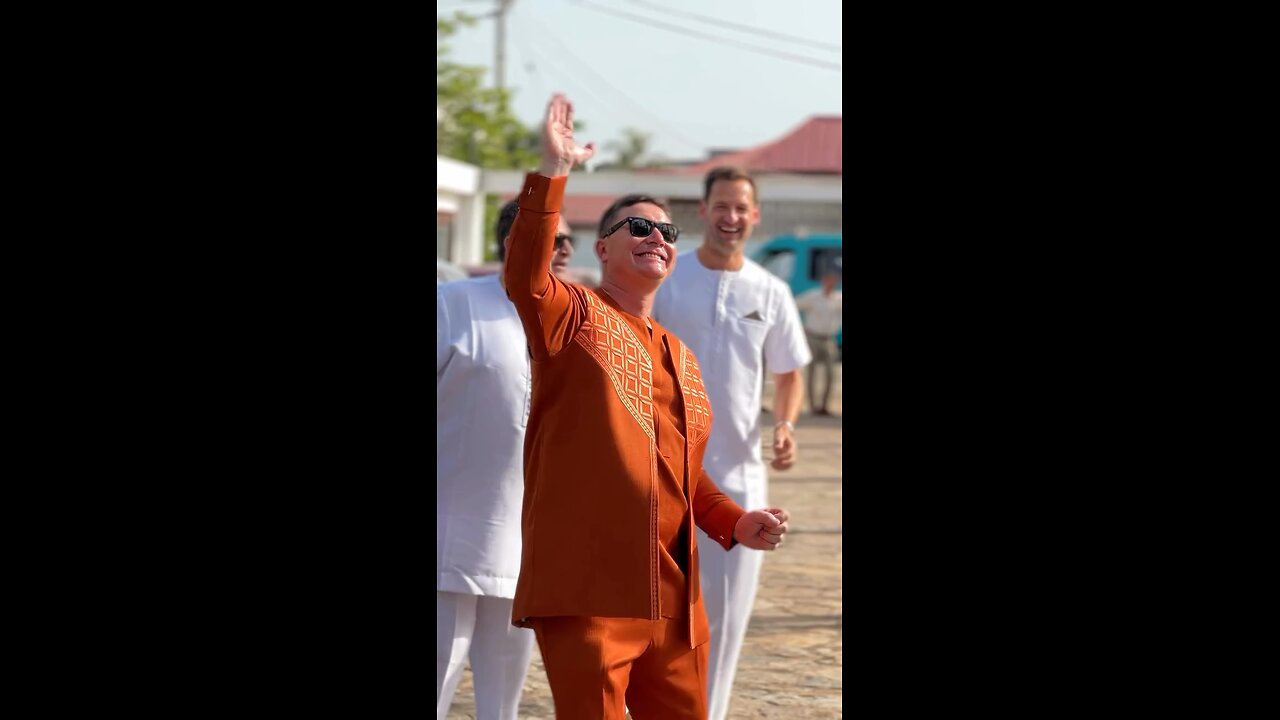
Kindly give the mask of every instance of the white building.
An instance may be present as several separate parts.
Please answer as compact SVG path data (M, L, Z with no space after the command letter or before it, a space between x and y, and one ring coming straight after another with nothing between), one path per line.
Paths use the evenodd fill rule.
M754 147L718 155L694 165L664 169L616 170L593 172L575 171L569 181L563 213L574 231L576 251L572 264L583 268L595 265L591 248L602 211L617 197L630 193L644 193L668 200L673 221L682 228L681 245L693 246L701 241L701 221L696 214L703 191L703 175L712 167L723 164L743 167L755 176L761 204L761 223L753 235L757 242L782 233L842 233L842 119L838 116L813 116L782 137ZM484 170L455 160L437 156L437 257L463 266L482 264L486 245L492 242L492 228L484 227L484 195L492 193L505 200L519 192L525 173L517 170Z

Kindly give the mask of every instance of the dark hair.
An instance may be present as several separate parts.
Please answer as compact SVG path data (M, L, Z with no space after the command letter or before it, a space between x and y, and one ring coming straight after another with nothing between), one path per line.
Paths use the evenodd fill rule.
M497 245L496 252L498 260L501 262L505 261L505 252L504 241L511 229L519 209L518 202L513 199L501 207L495 227Z
M714 183L719 180L733 181L738 180L746 180L752 188L752 200L758 204L758 195L754 179L744 168L733 166L721 166L713 169L706 174L704 181L704 201L708 199Z
M622 208L641 203L651 204L661 209L670 217L670 211L664 202L648 195L640 194L630 194L621 197L614 201L605 211L601 219L598 236L603 238L608 229L613 223L614 217Z

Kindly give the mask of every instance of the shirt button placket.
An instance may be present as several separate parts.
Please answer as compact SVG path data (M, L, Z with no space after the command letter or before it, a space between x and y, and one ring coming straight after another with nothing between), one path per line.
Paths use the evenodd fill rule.
M717 287L715 328L718 341L714 347L722 347L727 333L727 312L726 303L730 280L729 272L720 271Z

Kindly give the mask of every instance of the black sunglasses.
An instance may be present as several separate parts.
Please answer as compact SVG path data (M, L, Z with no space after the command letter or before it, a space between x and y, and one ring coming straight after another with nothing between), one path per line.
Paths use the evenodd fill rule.
M567 242L572 246L573 244L572 237L567 234L560 233L555 236L554 249L558 250Z
M615 224L602 237L608 237L624 224L630 223L629 230L632 237L639 238L646 238L651 234L653 229L657 228L667 243L673 244L678 240L679 228L672 224L657 222L639 217L627 217Z

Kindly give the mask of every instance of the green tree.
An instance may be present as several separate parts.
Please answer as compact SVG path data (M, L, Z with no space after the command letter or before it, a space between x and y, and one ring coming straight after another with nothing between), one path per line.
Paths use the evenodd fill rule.
M598 169L630 169L661 166L667 163L666 159L659 155L652 154L649 150L650 140L653 135L634 128L623 128L623 141L610 141L605 144L604 149L616 153L615 159L601 164Z
M638 167L648 153L648 146L651 135L633 128L624 128L622 132L624 137L622 141L610 141L605 144L605 149L618 153L616 158L608 167L628 169Z
M451 18L437 16L437 153L485 168L512 169L535 167L538 161L538 135L520 122L510 109L510 90L484 87L482 82L486 67L459 64L448 60L448 46L444 41L462 25L473 25L477 20L462 13L455 13Z
M445 41L461 27L475 25L477 19L457 11L451 16L437 18L437 154L488 169L533 169L539 164L541 128L528 128L510 110L511 89L484 87L482 83L487 67L458 64L449 60L449 47ZM487 260L497 259L495 244L489 236L495 224L500 203L498 196L490 194L486 199L485 222ZM578 120L574 128L580 130L586 126Z
M445 41L461 27L475 24L475 19L463 13L456 13L450 17L437 17L437 154L463 161L483 168L500 169L535 168L539 159L538 146L539 136L520 122L510 110L510 91L483 87L482 82L486 67L457 64L448 59L449 48ZM497 195L489 194L485 202L485 255L487 260L496 260L496 246L490 235L495 224L500 203Z

